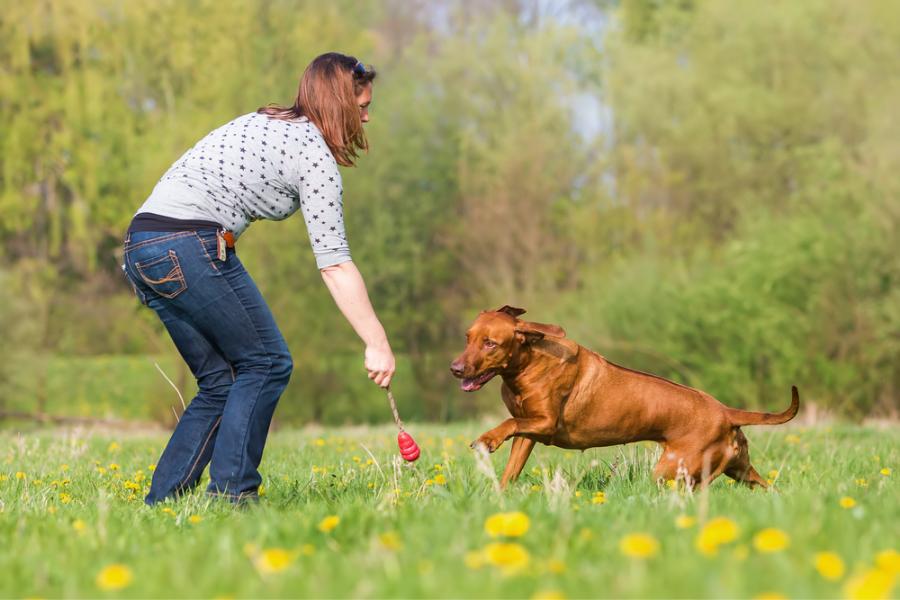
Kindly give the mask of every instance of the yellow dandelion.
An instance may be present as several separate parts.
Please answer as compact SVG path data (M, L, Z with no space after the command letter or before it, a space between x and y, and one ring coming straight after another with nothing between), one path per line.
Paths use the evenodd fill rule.
M435 484L435 482L433 479L429 479L425 481L425 485L428 486Z
M85 524L83 520L79 519L79 520L74 521L72 525L75 530L75 531L80 532L79 533L83 531L85 527Z
M100 474L104 474L106 473L106 469L102 467L100 467L99 466L98 471Z
M776 528L767 528L756 534L753 539L753 544L757 551L764 553L771 553L783 550L789 546L790 542L789 536L784 532Z
M736 539L739 529L736 523L728 518L721 517L712 520L704 527L695 540L695 547L706 556L714 556L717 552L718 547L722 544L728 543Z
M250 557L258 553L260 549L258 545L252 542L246 542L243 547L242 550L245 556Z
M519 544L513 543L504 543L496 542L487 545L484 549L484 556L486 562L505 568L508 572L522 568L527 567L530 560L530 556L527 550Z
M814 557L814 564L821 576L829 580L835 581L840 579L844 576L845 570L845 565L843 560L838 554L831 552L819 552Z
M253 562L257 570L262 574L269 574L281 572L288 568L293 558L291 554L285 550L280 548L273 548L259 553L255 558Z
M109 465L109 469L112 470L119 470L120 466L117 464L114 463Z
M602 504L607 502L606 498L603 496L596 496L591 499L591 503L594 504Z
M560 574L564 572L566 568L565 564L561 559L550 558L547 563L547 570L554 574Z
M69 467L68 466L64 464L65 465L61 465L60 469L64 471L67 470L68 470Z
M189 517L189 520L193 523L199 523L202 519L203 518L197 515L193 515Z
M361 462L361 459L357 457L353 457L353 461L356 462Z
M437 474L434 478L435 483L442 485L445 483L445 477L441 474Z
M893 549L890 549L880 552L876 556L876 564L879 569L893 575L900 574L900 553Z
M477 551L469 551L465 556L464 561L467 567L472 570L478 570L484 565L485 561L485 556L483 552Z
M584 541L588 541L592 539L594 535L593 531L589 528L583 528L579 534L579 538Z
M323 446L325 445L325 441L322 439L317 439L315 443L316 443L317 446Z
M839 502L840 506L844 508L850 508L854 507L856 503L854 499L850 497L842 497Z
M454 444L454 441L452 439L448 438L444 441L445 446L449 448L450 447Z
M398 534L394 531L389 531L381 534L379 537L380 542L383 547L390 550L400 550L402 547L402 542Z
M874 599L878 599L887 598L894 583L893 575L877 568L871 569L859 575L848 580L844 587L844 593L845 597L853 600Z
M121 448L117 443L113 442L108 448L109 453L110 452L115 452L120 450Z
M24 479L26 478L26 474L23 472L17 472L16 474L16 478L19 479Z
M543 590L534 593L531 597L531 600L565 600L567 598L563 592L559 590Z
M102 590L118 590L130 586L133 580L133 572L128 566L121 564L115 564L102 568L95 580L96 587Z
M755 596L754 595L754 600L787 600L787 596L779 592L768 591L770 592L763 592Z
M340 522L340 517L333 515L332 516L328 516L323 519L318 526L319 530L325 533L329 533L338 526Z
M676 527L680 529L687 529L692 527L696 524L696 520L694 517L686 515L681 515L676 518L675 523Z
M620 542L619 546L620 550L624 555L632 558L643 559L651 557L655 555L659 552L659 542L653 537L647 534L630 534L623 537Z
M488 518L485 522L485 531L492 537L497 537L501 535L509 537L518 537L524 535L529 529L530 525L530 521L527 515L519 511L505 513L498 513Z
M577 491L574 493L575 497L580 497L582 496L582 492L578 491Z
M155 471L156 467L156 465L154 464L148 466L148 470L153 471Z
M8 476L4 475L0 475L0 482L6 481L8 478Z
M426 577L431 574L434 570L434 564L432 561L425 559L420 559L417 565L417 569L420 575Z
M770 470L768 474L770 475L768 476L773 478L778 476L779 472L780 471L774 470Z
M258 489L257 495L260 496L266 495L267 494L267 490L262 486L261 485Z
M576 511L580 510L580 507L577 505L575 505L571 508Z
M891 473L890 469L888 468L882 468L880 472L884 475L890 475Z

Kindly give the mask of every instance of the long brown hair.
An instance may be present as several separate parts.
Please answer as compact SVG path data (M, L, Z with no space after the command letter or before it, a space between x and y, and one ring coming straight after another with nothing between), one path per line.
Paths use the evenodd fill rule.
M274 104L260 108L256 113L265 114L274 119L289 120L305 117L319 129L338 164L344 166L355 166L353 161L361 150L368 154L369 145L360 116L360 110L356 100L366 85L376 80L377 72L371 65L365 67L365 73L355 68L359 61L354 57L332 52L320 55L311 62L302 76L294 105L290 108Z

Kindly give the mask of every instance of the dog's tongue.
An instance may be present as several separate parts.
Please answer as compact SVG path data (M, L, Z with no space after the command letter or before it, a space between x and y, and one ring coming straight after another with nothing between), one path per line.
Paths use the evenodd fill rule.
M476 390L482 386L477 382L477 379L464 379L461 383L461 389L467 392Z
M478 377L467 379L463 379L461 383L461 390L468 392L478 390L488 381L496 375L496 371L489 371Z

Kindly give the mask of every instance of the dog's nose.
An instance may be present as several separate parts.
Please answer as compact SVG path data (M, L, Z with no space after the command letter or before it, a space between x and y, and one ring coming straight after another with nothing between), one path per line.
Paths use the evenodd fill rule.
M455 376L460 377L465 369L463 364L455 361L451 364L450 369Z

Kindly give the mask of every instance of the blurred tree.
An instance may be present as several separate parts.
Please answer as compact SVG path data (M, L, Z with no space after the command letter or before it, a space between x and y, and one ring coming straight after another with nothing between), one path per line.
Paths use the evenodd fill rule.
M297 3L286 0L212 0L116 2L112 0L23 0L4 7L0 25L0 251L15 302L0 306L0 323L15 323L34 374L29 401L40 396L51 354L175 353L154 313L138 306L118 269L117 253L129 219L170 164L211 129L267 103L291 103L302 70L317 53L335 50L355 55L380 69L368 130L373 152L355 169L344 169L345 213L351 249L401 362L394 389L405 418L462 419L498 405L496 393L462 394L446 367L462 347L463 332L478 312L505 303L525 305L534 321L557 321L576 339L625 363L702 387L734 405L779 407L778 391L795 382L820 402L854 415L896 410L899 391L896 233L900 217L900 132L897 120L900 20L891 0L801 0L780 6L706 0L412 1ZM268 299L294 355L297 369L277 416L285 422L385 420L384 396L365 378L360 344L333 304L314 265L302 219L282 223L257 223L242 237L239 253ZM173 376L183 389L190 377L183 369Z

